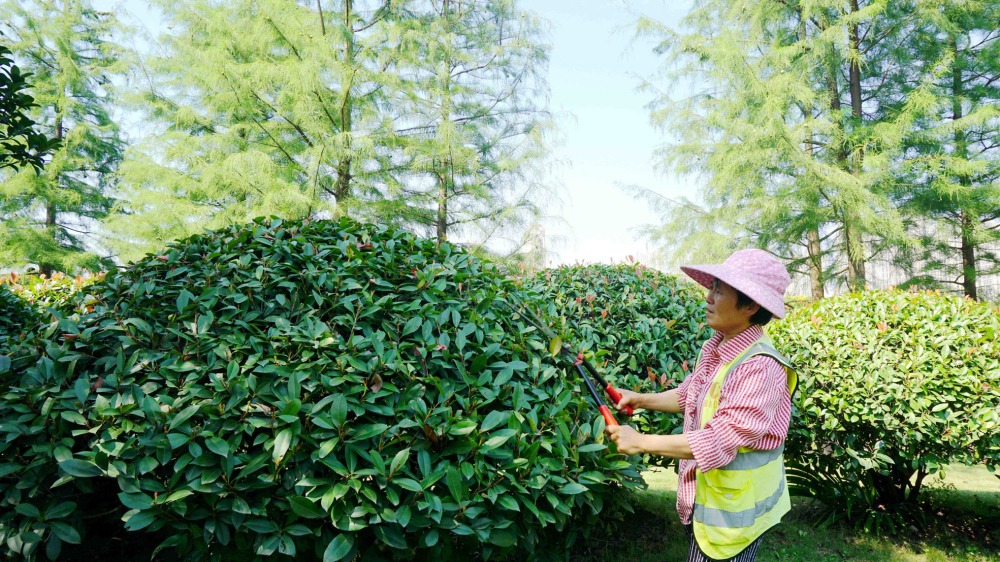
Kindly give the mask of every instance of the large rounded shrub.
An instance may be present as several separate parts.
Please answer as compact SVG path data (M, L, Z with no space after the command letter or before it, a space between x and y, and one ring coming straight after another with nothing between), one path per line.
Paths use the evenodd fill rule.
M0 448L0 541L7 553L58 555L62 543L77 543L100 531L107 512L131 531L143 531L187 560L249 560L272 556L325 561L449 556L452 550L474 549L483 555L571 543L577 534L625 505L621 487L641 486L637 465L602 445L603 421L580 391L574 371L548 354L548 343L503 305L512 290L534 306L539 300L460 248L345 219L310 223L266 220L188 238L91 287L95 311L63 318L14 350L12 371L3 376L7 390L0 402L0 423L6 436Z
M703 293L695 284L659 272L637 263L611 265L564 266L543 271L526 280L525 284L544 297L546 315L567 343L575 349L582 349L596 357L595 365L614 385L642 392L659 392L678 385L694 367L699 351L712 332L705 324L705 305ZM654 412L640 412L629 420L641 431L662 434L682 429L680 417ZM649 457L649 462L659 464L671 462L661 457Z
M768 328L775 342L799 369L800 384L786 452L790 465L800 469L791 479L801 493L818 497L831 506L830 518L845 517L850 506L864 525L898 524L900 511L915 503L925 478L949 463L1000 465L1000 343L1000 313L993 307L956 296L894 290L852 294L823 300L805 308L798 309Z

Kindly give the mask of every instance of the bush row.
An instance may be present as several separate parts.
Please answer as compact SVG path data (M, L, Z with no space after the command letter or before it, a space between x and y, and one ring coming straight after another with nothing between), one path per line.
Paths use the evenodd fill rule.
M829 508L824 516L829 520L850 518L867 528L894 530L917 505L919 494L928 477L944 469L948 463L984 464L994 470L1000 463L1000 373L1000 309L957 296L935 293L892 290L852 294L823 300L795 311L769 329L776 343L800 369L800 385L786 451L797 493L821 499Z
M9 349L12 365L1 374L0 408L0 548L5 556L86 558L99 539L122 526L150 550L168 548L185 560L250 560L271 557L313 560L387 559L420 556L444 558L559 549L628 507L624 491L642 485L638 460L618 455L603 442L603 426L569 362L551 357L548 342L510 310L519 301L541 309L541 298L457 247L346 219L311 223L268 220L194 236L88 287L87 307L52 313Z

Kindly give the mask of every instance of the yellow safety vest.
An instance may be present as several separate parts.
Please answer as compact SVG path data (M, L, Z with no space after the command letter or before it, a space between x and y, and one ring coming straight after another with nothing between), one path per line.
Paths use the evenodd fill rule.
M754 450L741 447L733 461L725 466L704 472L696 468L696 489L693 516L693 533L703 553L712 559L723 560L734 557L750 545L766 531L780 522L782 516L790 510L790 497L786 485L782 446L769 450ZM701 429L713 417L719 406L722 385L727 375L750 357L764 355L774 358L785 368L790 396L794 393L797 383L797 375L791 363L774 348L765 334L732 361L720 367L702 404Z

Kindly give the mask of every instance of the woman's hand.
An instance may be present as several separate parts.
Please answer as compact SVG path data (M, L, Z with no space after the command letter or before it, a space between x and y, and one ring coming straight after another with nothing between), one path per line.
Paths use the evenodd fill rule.
M619 453L630 455L639 454L645 452L642 444L644 435L640 433L630 426L626 425L620 426L606 426L606 432L611 440L615 442ZM623 397L623 402L628 398Z
M620 395L621 393L622 399L615 406L619 412L623 412L626 405L631 406L633 410L644 407L641 405L642 394L628 390L619 388L614 388Z

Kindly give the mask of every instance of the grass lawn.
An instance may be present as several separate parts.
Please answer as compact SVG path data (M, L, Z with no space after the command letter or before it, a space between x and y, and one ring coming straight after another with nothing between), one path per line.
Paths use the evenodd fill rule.
M881 538L838 527L815 529L808 523L809 500L793 498L793 510L778 528L765 538L758 559L762 562L782 561L787 562L932 562L945 561L1000 562L1000 480L984 468L957 466L948 471L943 479L929 477L928 499L942 510L929 517L927 531L922 533L914 528L898 538ZM650 488L637 496L640 513L620 527L616 539L609 541L593 537L577 549L572 558L576 562L682 562L686 560L687 542L675 511L676 473L669 471L648 472L645 476Z

